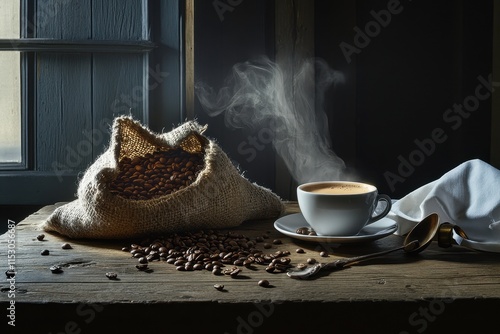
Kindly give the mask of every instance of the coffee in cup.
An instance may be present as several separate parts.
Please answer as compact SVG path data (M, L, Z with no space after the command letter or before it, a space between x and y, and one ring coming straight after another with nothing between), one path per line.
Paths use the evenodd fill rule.
M375 186L366 183L346 181L323 181L321 182L312 182L300 185L297 189L297 196L300 209L305 219L318 235L329 236L352 236L358 234L363 227L384 217L389 213L392 203L390 197L386 195L380 194ZM373 215L380 201L386 202L385 208L379 214Z

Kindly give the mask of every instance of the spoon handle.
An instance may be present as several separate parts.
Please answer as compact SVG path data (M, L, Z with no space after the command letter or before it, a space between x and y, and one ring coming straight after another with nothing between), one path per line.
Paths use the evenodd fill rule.
M374 258L394 252L403 249L409 245L404 245L402 246L388 250L370 254L359 256L347 258L340 259L326 264L323 268L335 268L339 269L351 264L365 260Z

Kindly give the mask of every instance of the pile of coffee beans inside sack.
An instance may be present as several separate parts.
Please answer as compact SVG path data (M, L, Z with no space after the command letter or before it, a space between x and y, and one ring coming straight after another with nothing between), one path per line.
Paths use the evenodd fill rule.
M234 278L241 273L243 267L263 266L268 273L284 273L291 267L290 251L267 252L259 249L258 244L262 244L262 248L266 250L271 249L273 244L281 244L281 239L276 239L271 242L266 242L270 235L266 233L253 239L242 234L238 234L230 231L226 232L209 230L207 231L189 232L182 234L174 234L170 236L153 239L147 239L123 248L122 251L129 252L133 257L138 259L137 270L148 270L148 263L154 261L164 261L175 266L178 271L209 270L215 275L229 275Z
M115 179L109 184L110 192L128 199L139 200L145 200L173 193L188 186L195 181L199 173L204 167L204 157L202 153L190 153L180 148L173 148L166 150L161 150L131 159L127 157L121 159L118 165L119 173Z

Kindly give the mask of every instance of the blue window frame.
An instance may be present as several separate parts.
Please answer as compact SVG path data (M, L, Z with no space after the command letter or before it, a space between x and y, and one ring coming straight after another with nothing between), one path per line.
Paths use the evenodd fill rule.
M130 114L157 131L179 123L185 116L183 99L185 95L183 85L184 1L171 0L161 1L137 0L23 0L20 5L21 17L21 38L0 40L0 51L21 51L23 149L23 163L15 166L0 166L0 205L27 204L46 204L74 199L78 177L102 152L109 140L111 119L122 114Z

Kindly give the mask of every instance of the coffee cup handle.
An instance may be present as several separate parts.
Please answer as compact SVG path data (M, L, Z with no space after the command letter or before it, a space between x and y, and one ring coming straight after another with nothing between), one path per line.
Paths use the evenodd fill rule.
M372 216L368 222L368 224L375 222L386 216L388 214L392 207L392 202L391 198L387 195L383 194L378 194L376 199L377 205L375 208L377 207L379 202L384 200L387 204L383 212L379 213L378 215Z

